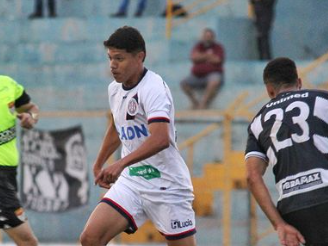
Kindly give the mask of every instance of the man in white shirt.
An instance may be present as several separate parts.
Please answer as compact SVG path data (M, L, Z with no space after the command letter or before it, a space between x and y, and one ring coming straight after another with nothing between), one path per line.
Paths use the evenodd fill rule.
M108 50L108 54L112 74L115 80L108 86L109 103L112 114L112 120L108 127L99 153L94 164L95 183L102 187L110 188L91 215L81 236L81 242L83 246L105 245L121 232L133 233L149 218L158 230L166 239L169 246L195 246L195 215L192 208L193 190L189 171L176 146L176 131L174 125L174 107L172 98L169 88L160 76L142 66L146 56L145 42L139 31L131 27L125 26L118 29L103 44ZM122 143L122 158L103 169L104 164L109 157Z

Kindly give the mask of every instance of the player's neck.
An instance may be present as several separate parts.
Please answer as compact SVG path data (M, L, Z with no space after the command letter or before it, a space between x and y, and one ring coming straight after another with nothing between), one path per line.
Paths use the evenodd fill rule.
M123 83L124 87L127 88L132 88L136 86L142 79L145 73L145 69L143 66L142 68L138 70L138 72L127 81Z
M288 92L292 92L300 90L302 88L300 88L296 86L294 87L281 88L276 94L275 97L279 95L280 94Z

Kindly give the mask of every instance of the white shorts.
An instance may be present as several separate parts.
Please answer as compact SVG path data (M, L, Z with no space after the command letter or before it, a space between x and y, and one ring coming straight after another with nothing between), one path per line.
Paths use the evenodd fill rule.
M129 233L133 233L149 218L161 234L164 235L167 240L176 240L190 236L196 233L195 224L195 214L192 208L193 195L191 190L172 190L168 189L162 190L156 190L143 187L136 187L137 184L131 182L124 178L120 177L112 187L110 188L101 201L107 203L119 212L124 217L128 220L129 226L125 232Z

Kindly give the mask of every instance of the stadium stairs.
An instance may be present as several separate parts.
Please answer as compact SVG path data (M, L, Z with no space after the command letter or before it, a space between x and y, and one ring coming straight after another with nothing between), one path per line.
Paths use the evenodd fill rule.
M224 190L227 186L233 189L246 189L245 168L244 161L244 153L235 151L224 161L225 163L220 162L206 163L203 167L203 175L199 177L193 177L192 180L194 187L195 199L194 204L194 208L197 216L206 216L213 215L214 211L215 196L214 198L215 191ZM227 172L226 165L230 166L229 174L230 178L229 180L226 180ZM225 182L228 181L229 183Z

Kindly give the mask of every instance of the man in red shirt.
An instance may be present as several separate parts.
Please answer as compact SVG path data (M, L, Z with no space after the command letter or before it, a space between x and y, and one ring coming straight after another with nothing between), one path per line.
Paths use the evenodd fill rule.
M223 72L224 54L224 50L221 44L217 43L215 39L215 34L213 30L206 28L203 32L201 41L196 44L193 48L191 54L191 58L193 65L190 75L181 81L181 86L183 90L191 101L193 109L206 109L209 105L213 98L214 98L223 82ZM193 90L197 90L199 89L205 89L202 99L198 100Z

